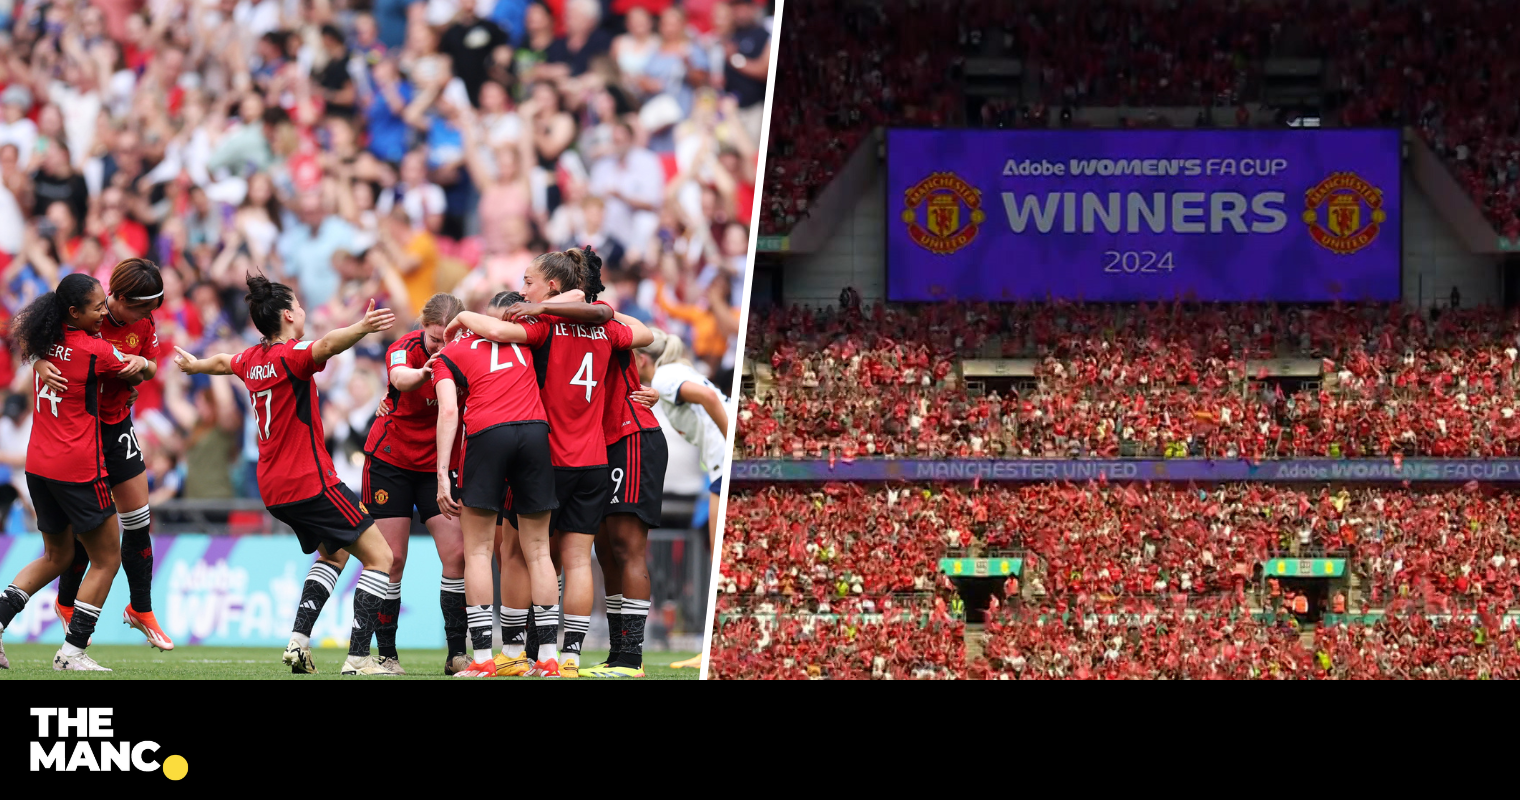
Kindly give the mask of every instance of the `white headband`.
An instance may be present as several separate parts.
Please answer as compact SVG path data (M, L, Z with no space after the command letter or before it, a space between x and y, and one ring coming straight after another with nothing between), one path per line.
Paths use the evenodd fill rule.
M150 296L138 297L130 297L129 299L135 302L145 301L147 300L156 299L162 296L164 293L162 290L158 293Z

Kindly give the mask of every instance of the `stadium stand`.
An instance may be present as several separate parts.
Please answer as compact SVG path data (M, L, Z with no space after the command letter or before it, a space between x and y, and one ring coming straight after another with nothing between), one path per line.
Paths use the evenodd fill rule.
M802 96L774 116L761 218L762 236L721 575L710 675L720 678L1246 679L1497 678L1519 675L1513 615L1518 595L1516 493L1494 477L1516 453L1520 320L1510 288L1520 175L1514 153L1520 122L1511 8L1496 0L1212 3L958 2L942 17L889 0L873 4L817 3L787 14L776 97ZM1017 128L1394 127L1443 174L1418 173L1410 194L1444 180L1457 191L1428 194L1444 225L1471 213L1478 235L1443 234L1484 258L1482 292L1459 280L1411 287L1446 268L1427 245L1406 245L1405 303L1207 304L1185 297L1150 304L886 302L876 210L851 195L877 186L883 126ZM1369 464L1369 480L1187 480L1166 475L1213 463L1239 463L1244 475L1286 464ZM971 462L1001 458L1137 466L1126 475L1000 481ZM930 482L912 475L955 458L966 476Z

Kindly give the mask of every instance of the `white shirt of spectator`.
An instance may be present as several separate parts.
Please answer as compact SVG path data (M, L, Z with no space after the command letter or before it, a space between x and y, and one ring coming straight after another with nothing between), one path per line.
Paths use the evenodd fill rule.
M696 383L716 391L726 407L730 403L722 391L688 365L679 362L658 367L651 385L659 395L661 408L677 432L689 443L697 448L701 458L702 468L707 471L710 481L721 480L727 447L725 438L708 414L701 406L682 401L679 397L680 386L688 382Z
M403 192L402 205L414 229L423 229L427 215L433 214L444 215L447 206L445 194L442 188L434 184L429 183L418 187L409 187ZM388 216L394 208L394 190L383 190L376 201L376 213L382 218Z
M13 144L17 147L18 155L18 162L25 167L31 155L38 135L37 125L31 120L24 117L13 123L0 122L0 145Z
M623 200L609 196L612 191L657 209L662 202L665 184L664 168L658 156L648 149L634 147L622 161L611 155L598 160L591 170L589 192L605 200L605 226L608 233L623 243L629 252L643 252L659 224L658 211L636 211Z
M0 452L23 454L27 452L32 424L32 417L28 413L19 424L8 417L0 417ZM20 468L11 468L11 484L17 491L20 496L30 503L30 497L24 470ZM0 520L1 525L5 520Z
M238 28L246 33L246 38L256 40L268 33L280 28L280 3L276 0L239 0L233 11L233 18Z
M82 169L90 154L98 118L102 107L102 102L99 92L94 90L83 93L61 81L55 81L50 88L50 100L59 107L64 123L64 131L74 166Z
M22 247L24 236L25 218L17 200L7 187L0 186L0 252L15 255Z

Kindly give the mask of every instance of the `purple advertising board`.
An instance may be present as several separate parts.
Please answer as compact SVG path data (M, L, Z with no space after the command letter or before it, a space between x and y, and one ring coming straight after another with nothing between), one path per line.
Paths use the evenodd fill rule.
M1188 299L1221 302L1397 301L1401 296L1401 135L1394 129L1279 130L1007 131L895 129L887 135L887 295L893 301L973 300L998 301L1059 299L1107 302Z
M1520 459L1345 459L1313 458L1253 462L1239 459L1136 459L1090 460L1083 459L935 460L867 458L848 461L821 459L797 460L734 460L732 467L733 482L908 481L1082 482L1095 480L1185 482L1259 481L1266 482L1345 482L1349 483L1398 482L1464 483L1471 481L1512 484L1520 483Z

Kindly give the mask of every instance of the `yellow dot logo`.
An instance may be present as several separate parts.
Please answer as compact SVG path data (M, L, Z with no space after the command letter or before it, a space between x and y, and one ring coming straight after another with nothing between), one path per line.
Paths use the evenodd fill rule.
M165 776L171 780L176 781L183 779L188 774L188 763L184 757L177 755L172 755L164 760L162 768Z

